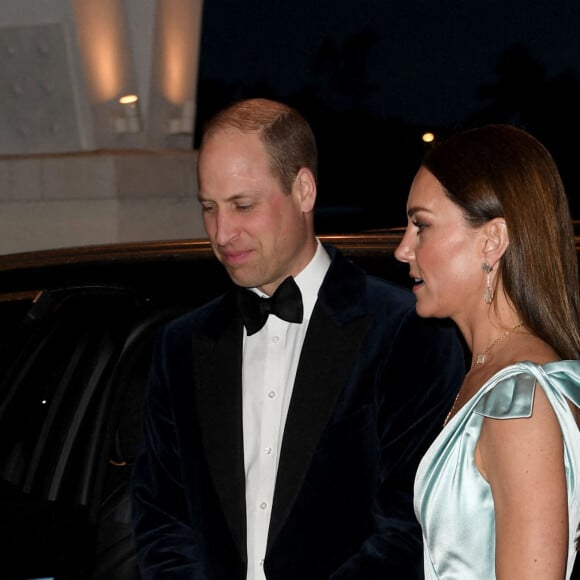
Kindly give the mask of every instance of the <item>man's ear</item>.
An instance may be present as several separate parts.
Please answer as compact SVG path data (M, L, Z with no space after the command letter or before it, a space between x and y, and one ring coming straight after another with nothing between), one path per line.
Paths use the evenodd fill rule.
M295 181L294 186L297 190L300 205L303 212L309 212L313 211L316 199L317 188L316 185L316 181L312 172L306 168L301 168L298 172Z
M504 218L494 218L488 222L483 226L484 242L483 252L484 256L484 261L488 263L493 268L503 255L509 246L509 237L506 223Z

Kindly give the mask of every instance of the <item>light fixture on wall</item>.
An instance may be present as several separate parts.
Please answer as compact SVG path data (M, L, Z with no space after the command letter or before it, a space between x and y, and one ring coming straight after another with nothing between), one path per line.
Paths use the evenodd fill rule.
M137 133L141 131L141 118L139 108L139 97L135 94L127 94L120 97L118 101L121 106L122 115L115 117L115 133Z
M169 134L176 135L190 135L193 133L194 115L194 104L192 100L187 100L182 106L178 117L169 118L168 129Z

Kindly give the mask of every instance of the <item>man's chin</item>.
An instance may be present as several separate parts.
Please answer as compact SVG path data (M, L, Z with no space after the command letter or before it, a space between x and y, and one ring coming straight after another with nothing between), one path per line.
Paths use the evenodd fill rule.
M248 278L242 275L242 273L234 268L227 268L226 266L226 271L231 279L233 283L241 287L250 288L255 287L256 285L255 281Z

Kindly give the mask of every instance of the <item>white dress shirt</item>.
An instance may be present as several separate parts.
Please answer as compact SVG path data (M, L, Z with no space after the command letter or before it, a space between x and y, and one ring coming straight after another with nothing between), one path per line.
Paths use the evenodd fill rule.
M302 295L304 316L302 324L285 322L272 314L262 329L249 337L244 333L242 376L243 406L243 436L246 490L248 580L265 580L263 565L282 438L298 364L304 339L321 284L330 264L330 258L318 240L318 247L312 260L295 279Z

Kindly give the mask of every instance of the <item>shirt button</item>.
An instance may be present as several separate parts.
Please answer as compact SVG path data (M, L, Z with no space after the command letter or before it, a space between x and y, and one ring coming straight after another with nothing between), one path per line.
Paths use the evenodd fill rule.
M268 455L272 453L272 448L270 447L266 447L265 449L265 453L268 454Z
M267 508L267 504L266 502L262 502L261 504L260 502L260 507L262 510Z
M259 562L259 564L262 568L264 564L264 559L261 559Z
M279 343L280 339L278 336L274 336L273 338L272 336L272 343L276 344Z
M274 390L272 390L268 392L268 397L270 398L274 398L276 394Z

